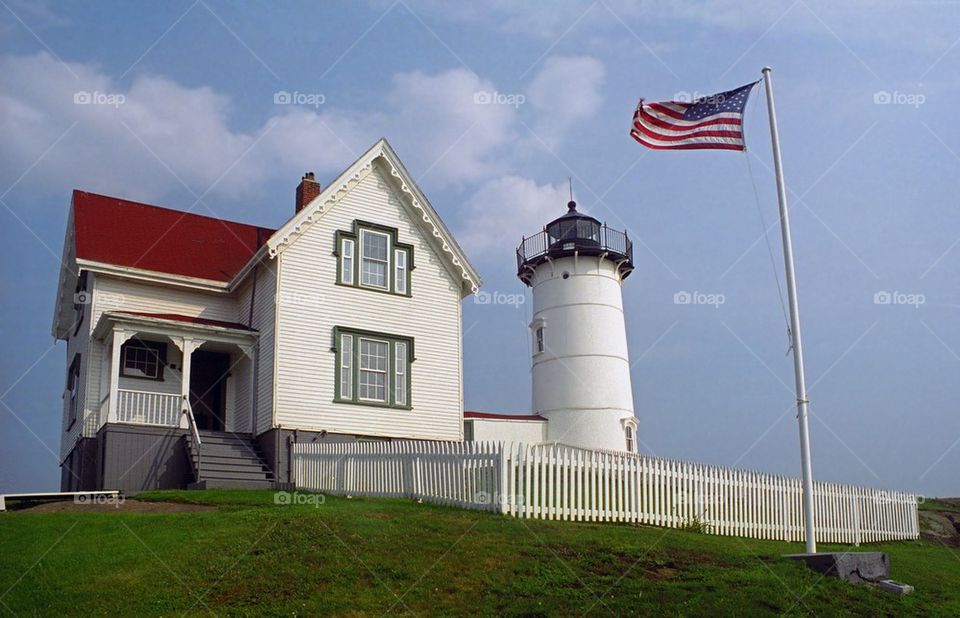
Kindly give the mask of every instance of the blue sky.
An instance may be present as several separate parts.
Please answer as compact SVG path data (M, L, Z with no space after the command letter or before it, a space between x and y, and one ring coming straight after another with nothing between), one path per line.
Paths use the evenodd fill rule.
M268 226L279 226L292 214L294 187L305 170L327 182L382 135L388 138L482 273L487 291L501 299L526 292L515 276L515 245L564 210L569 176L581 208L634 237L636 272L623 284L641 450L663 456L798 475L799 455L789 355L775 277L783 277L778 228L771 228L772 264L761 231L778 221L765 110L759 88L746 109L748 152L646 152L627 135L637 98L670 99L682 93L710 94L754 81L765 64L773 66L792 217L810 393L814 477L942 496L959 494L960 416L957 412L960 364L960 210L957 203L960 127L952 115L960 92L960 5L946 2L565 2L554 5L499 1L461 8L436 1L301 4L177 1L149 8L112 2L50 4L4 0L0 9L0 290L0 490L53 489L56 483L65 350L49 336L52 306L71 188L80 188ZM527 327L531 305L465 301L465 396L468 409L528 413L530 397ZM711 304L676 303L683 291L719 301ZM295 104L276 104L277 92L297 93ZM85 91L100 103L76 105L74 96Z

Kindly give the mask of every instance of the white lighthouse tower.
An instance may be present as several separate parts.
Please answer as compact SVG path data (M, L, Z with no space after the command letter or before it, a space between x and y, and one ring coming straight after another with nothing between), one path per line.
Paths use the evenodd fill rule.
M637 422L634 415L630 369L621 291L622 281L633 271L632 244L626 233L609 228L594 218L577 212L575 201L570 201L565 215L547 224L542 232L523 240L517 252L519 278L533 290L533 319L530 325L532 345L532 411L548 419L546 440L585 448L635 451Z

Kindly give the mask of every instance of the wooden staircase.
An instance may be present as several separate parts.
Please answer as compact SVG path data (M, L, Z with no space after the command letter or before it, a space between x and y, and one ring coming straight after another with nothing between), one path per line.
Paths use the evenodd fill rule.
M187 440L188 453L197 472L195 481L187 486L191 489L228 488L261 489L269 489L275 487L275 479L273 473L264 461L262 454L255 440L248 434L199 430L200 444L198 448L193 440Z

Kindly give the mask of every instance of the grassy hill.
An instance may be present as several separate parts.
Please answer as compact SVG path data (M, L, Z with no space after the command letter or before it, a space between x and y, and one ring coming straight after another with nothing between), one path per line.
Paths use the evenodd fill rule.
M700 615L767 614L960 615L960 550L921 541L867 547L890 552L893 578L915 585L916 593L902 599L869 587L854 587L820 575L778 556L803 550L800 545L711 536L690 532L624 525L531 521L397 500L326 498L321 505L276 506L272 492L209 491L205 492L159 492L139 497L149 501L199 504L186 513L176 504L157 504L104 512L40 509L0 514L0 613L32 614L320 614L359 615L405 614L542 615Z

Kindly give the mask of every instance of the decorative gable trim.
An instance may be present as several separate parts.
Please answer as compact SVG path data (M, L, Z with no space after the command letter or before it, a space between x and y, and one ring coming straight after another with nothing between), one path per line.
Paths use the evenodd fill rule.
M385 139L381 139L318 196L303 208L300 213L278 230L267 242L270 257L276 257L328 211L338 203L358 184L372 172L376 161L381 160L392 176L397 179L400 190L422 222L422 227L435 239L434 244L446 255L449 262L461 278L461 288L468 293L475 293L482 283L477 272L469 263L461 250L432 207L416 186Z
M340 176L336 182L325 190L316 198L303 208L300 214L285 225L272 236L267 242L269 256L273 258L282 253L285 248L291 244L352 190L357 185L371 173L373 168L373 161L369 160L355 170L349 170ZM331 190L335 185L337 190Z
M464 283L468 285L471 293L475 293L479 290L480 284L479 278L474 278L468 268L460 259L457 251L455 251L448 240L450 236L437 224L437 220L418 198L416 194L406 183L404 176L388 157L383 158L389 166L391 175L398 179L401 189L409 198L412 206L419 213L422 220L429 228L434 238L438 239L439 244L461 276Z

